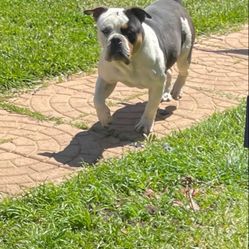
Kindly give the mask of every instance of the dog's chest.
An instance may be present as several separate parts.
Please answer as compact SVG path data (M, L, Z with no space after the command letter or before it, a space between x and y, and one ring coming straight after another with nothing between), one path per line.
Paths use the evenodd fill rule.
M133 64L127 66L127 65L119 67L116 68L116 79L121 82L131 87L146 88L147 88L151 81L155 79L156 75L152 70L151 68L142 66L134 63L131 63Z
M141 60L134 62L133 62L128 65L125 65L125 64L121 62L115 63L115 65L110 65L110 63L103 63L99 72L100 76L101 76L108 82L121 82L128 86L132 87L145 88L149 88L153 82L158 82L162 77L164 73L163 69L158 66L159 65L154 66L150 63L145 61L139 61Z

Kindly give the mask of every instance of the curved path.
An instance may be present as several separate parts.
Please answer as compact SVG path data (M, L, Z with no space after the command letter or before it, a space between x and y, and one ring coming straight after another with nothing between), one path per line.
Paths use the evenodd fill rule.
M25 107L48 116L61 118L63 124L57 125L52 122L40 122L28 117L0 110L0 196L11 195L20 193L25 189L48 181L59 182L78 170L83 162L93 163L102 158L120 156L127 150L134 149L133 142L142 138L132 129L139 118L144 108L144 103L147 99L147 91L128 87L119 84L107 102L113 113L114 121L110 130L102 129L97 122L92 100L96 75L85 77L74 77L68 81L51 85L36 92L24 94L8 101L14 104ZM183 97L180 101L173 101L160 104L155 126L155 133L159 136L163 136L174 130L182 129L200 121L215 112L237 105L248 92L248 26L244 26L240 31L222 36L214 36L207 38L201 38L195 45L192 64ZM88 130L75 129L76 124L83 124Z

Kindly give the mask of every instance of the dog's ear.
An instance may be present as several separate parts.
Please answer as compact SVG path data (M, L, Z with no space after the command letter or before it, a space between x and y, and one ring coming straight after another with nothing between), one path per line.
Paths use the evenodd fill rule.
M87 10L84 11L84 14L91 15L94 17L95 21L97 21L101 14L102 14L108 10L108 8L102 7L98 7L98 8Z
M128 9L124 12L128 15L132 14L133 15L137 17L141 23L144 22L145 18L150 18L150 19L152 18L147 12L142 9L137 7L133 7L133 8Z

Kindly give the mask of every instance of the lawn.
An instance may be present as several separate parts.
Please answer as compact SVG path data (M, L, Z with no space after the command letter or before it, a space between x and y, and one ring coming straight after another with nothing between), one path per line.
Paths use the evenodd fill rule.
M83 15L83 10L101 5L112 6L120 6L120 1L114 0L101 1L61 0L0 0L0 7L0 93L13 92L20 88L31 87L42 82L42 80L56 76L61 76L83 71L84 72L91 72L92 68L96 67L96 63L98 59L99 49L96 39L95 29L93 21L91 17ZM208 0L204 1L198 0L184 0L186 5L193 18L198 35L205 34L212 32L222 31L226 28L230 28L236 25L247 22L248 16L248 0ZM145 6L152 1L144 0L131 1L123 0L121 6Z
M94 166L87 165L85 170L75 177L59 186L45 185L35 189L21 198L6 199L0 203L0 249L7 249L80 249L94 249L98 248L107 249L127 249L131 248L152 249L176 248L197 249L246 249L248 244L248 177L247 152L243 147L243 134L245 107L244 101L239 107L222 114L216 114L206 121L196 126L152 143L147 140L144 151L130 153L120 160L116 159L100 163Z

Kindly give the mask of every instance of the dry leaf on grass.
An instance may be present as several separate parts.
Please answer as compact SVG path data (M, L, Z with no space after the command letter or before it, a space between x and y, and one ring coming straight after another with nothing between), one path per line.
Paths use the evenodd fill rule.
M150 199L157 197L156 196L155 192L151 189L146 189L144 193L144 197L145 196Z
M190 207L195 211L199 211L200 209L199 205L197 204L193 198L194 194L195 191L192 189L191 188L188 192L188 198L190 202Z
M194 211L199 211L200 209L200 207L194 199L194 197L200 193L199 189L195 189L191 188L187 185L186 187L181 189L180 191L183 195L189 202L189 205L186 207L192 209ZM174 200L173 202L173 206L185 207L183 202L178 200Z
M157 210L158 210L157 207L154 206L154 205L148 204L150 205L146 205L145 208L147 209L148 213L152 215L156 214Z
M183 202L182 202L178 200L173 200L172 205L175 206L180 207L184 207L184 206Z

